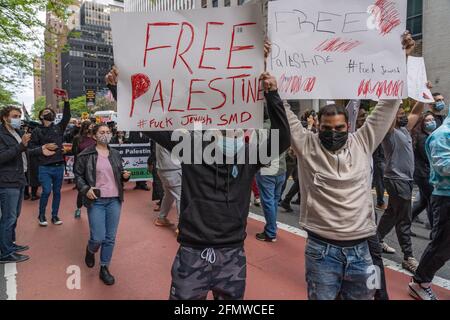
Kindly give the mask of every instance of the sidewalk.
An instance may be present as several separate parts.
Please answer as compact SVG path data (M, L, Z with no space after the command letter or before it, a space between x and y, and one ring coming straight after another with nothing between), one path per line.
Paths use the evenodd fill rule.
M164 299L168 298L171 277L170 270L178 246L174 230L154 226L153 221L156 216L150 205L151 192L132 190L133 184L127 184L124 205L116 243L116 248L110 270L116 278L116 284L108 288L98 279L98 266L89 270L84 263L84 255L89 233L86 210L82 209L82 217L79 221L72 218L76 200L76 192L72 189L73 185L64 184L63 188L60 217L65 223L61 226L50 225L46 228L40 227L37 222L38 202L25 201L18 226L18 243L30 245L31 249L27 252L32 258L28 261L17 265L17 299ZM247 287L245 299L307 299L304 275L304 255L305 239L289 232L280 230L277 243L268 243L257 241L253 235L262 230L264 224L249 218L247 231L248 237L245 243L248 267ZM391 299L410 299L406 289L410 279L407 275L386 269L389 292ZM69 290L66 285L69 275L65 272L69 266L79 266L81 273L81 289ZM434 290L441 300L450 300L450 291L435 286ZM174 217L176 213L171 213L170 218Z

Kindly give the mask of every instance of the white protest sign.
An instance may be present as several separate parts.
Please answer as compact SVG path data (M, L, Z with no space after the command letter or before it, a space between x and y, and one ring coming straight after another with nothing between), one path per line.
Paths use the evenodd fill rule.
M434 101L431 91L427 87L428 78L427 77L424 59L423 57L409 57L407 65L408 65L408 96L414 100L426 103L433 103Z
M264 92L259 77L264 70L264 62L262 14L258 6L250 5L237 8L218 8L194 10L135 13L112 13L112 26L115 64L119 69L118 92L118 130L143 131L173 130L178 128L193 129L195 122L201 122L203 129L210 128L228 129L237 128L262 128Z
M406 57L401 45L401 36L406 28L406 0L314 0L281 0L269 2L268 27L269 37L272 43L272 52L268 62L268 71L277 76L280 95L285 99L343 99L402 98L407 96Z

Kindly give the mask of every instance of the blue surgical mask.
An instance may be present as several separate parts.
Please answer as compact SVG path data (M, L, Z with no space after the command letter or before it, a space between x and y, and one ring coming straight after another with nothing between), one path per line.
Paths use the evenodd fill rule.
M233 137L219 136L218 144L219 148L224 155L228 156L232 156L236 154L244 145L244 139L243 137L235 138Z
M21 127L21 119L19 118L12 118L10 123L12 128L16 129L20 129Z
M435 130L437 126L436 121L435 122L434 120L429 122L424 125L424 130L429 133L433 132Z
M434 109L437 111L442 111L445 107L446 106L444 102L445 101L439 101L437 102L436 103Z

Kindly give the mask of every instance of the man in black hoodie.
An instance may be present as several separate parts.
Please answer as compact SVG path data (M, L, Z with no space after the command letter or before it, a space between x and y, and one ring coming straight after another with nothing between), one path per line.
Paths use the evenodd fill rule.
M182 186L178 240L180 247L172 267L172 282L170 296L172 300L206 299L208 292L212 291L215 299L243 299L246 279L246 259L244 249L244 244L251 192L251 185L256 172L263 166L269 165L271 160L289 148L290 144L290 130L281 98L278 94L276 79L265 72L261 78L266 92L265 94L271 126L270 134L264 143L267 143L267 150L271 150L271 137L273 129L279 131L279 148L267 161L258 160L256 164L250 164L247 157L245 164L236 164L236 156L234 164L208 164L202 159L201 164L188 164L182 161ZM171 152L178 143L171 140L171 132L146 132L149 137ZM117 70L113 69L105 78L114 98L117 94ZM232 146L235 142L238 147L233 148L236 154L240 145L246 149L244 154L248 155L249 145L243 143L243 137L230 142ZM194 135L203 133L199 132L190 132L191 142L195 141ZM220 138L218 146L228 150L229 142L222 146ZM203 142L203 150L209 143Z
M39 113L39 118L41 121L42 125L33 131L30 143L30 148L36 148L45 145L50 146L51 151L55 151L55 155L48 157L41 156L38 158L39 166L39 174L38 172L39 181L42 186L42 192L39 205L39 225L45 228L48 224L46 220L46 208L50 194L53 190L52 211L52 223L56 225L61 225L62 223L58 216L61 194L61 189L64 177L65 163L63 152L63 143L64 133L71 117L71 112L67 92L64 97L64 107L62 120L57 124L53 123L56 117L55 111L50 108L46 108Z

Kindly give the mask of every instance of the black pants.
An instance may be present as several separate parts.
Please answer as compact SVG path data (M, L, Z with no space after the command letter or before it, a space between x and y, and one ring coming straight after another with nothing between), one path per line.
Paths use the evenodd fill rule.
M294 182L290 189L284 198L283 202L287 203L289 204L292 200L295 195L298 194L298 198L300 201L301 195L300 197L300 192L298 176L298 167L295 167L295 169L292 175Z
M393 179L384 179L384 183L389 196L388 206L381 218L378 227L378 235L381 243L383 241L385 236L395 227L398 240L405 258L413 257L411 238L410 232L411 226L411 204L413 184L412 181Z
M450 197L438 196L432 195L432 208L434 216L437 219L435 224L437 231L435 236L425 250L421 258L418 268L414 277L414 280L419 283L430 283L438 270L450 259Z
M79 191L77 194L77 198L76 203L77 209L81 209L83 205L83 196Z
M290 176L294 177L297 176L297 165L295 162L295 165L293 165L287 166L287 168L285 180L282 187L281 191L281 195L283 195L285 191L287 184L287 182Z
M37 196L38 187L36 187L32 186L31 189L31 196ZM26 186L24 190L24 195L29 196L30 194L30 186Z
M385 276L384 266L382 258L382 248L377 234L367 239L370 253L372 258L373 264L379 268L380 274L380 289L376 290L374 297L375 300L389 300L389 296L388 296L386 283Z
M385 204L384 200L384 196L385 188L383 179L384 175L385 163L383 162L379 162L374 164L373 181L373 182L375 186L377 198L377 205L381 206Z
M428 177L416 177L415 182L419 188L420 200L418 203L414 203L412 211L412 220L414 220L423 210L427 210L427 216L431 227L433 227L433 218L431 206L431 197L433 190L433 186L429 182Z

